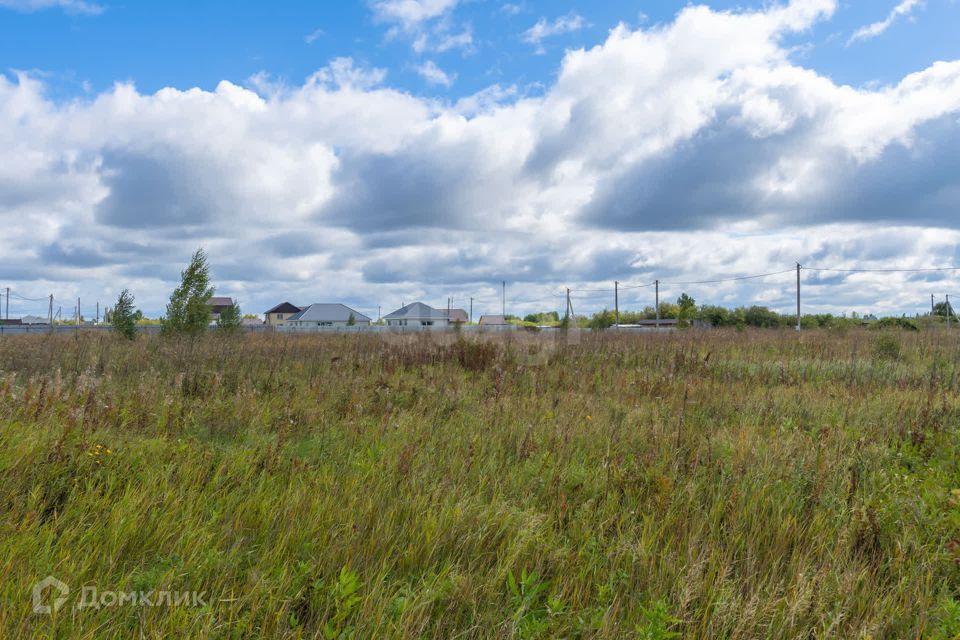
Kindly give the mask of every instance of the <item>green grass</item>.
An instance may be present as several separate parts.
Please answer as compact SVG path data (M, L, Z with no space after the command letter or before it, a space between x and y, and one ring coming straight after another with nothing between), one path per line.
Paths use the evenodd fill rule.
M488 638L956 638L960 632L960 339L945 331L889 333L853 329L848 332L680 332L668 335L586 335L572 345L527 335L441 344L409 336L400 343L372 336L247 336L178 341L144 337L132 344L101 335L8 337L0 340L0 637L95 638ZM204 591L206 605L78 607L84 586L121 592ZM67 603L53 616L32 614L31 585L50 574L72 587Z

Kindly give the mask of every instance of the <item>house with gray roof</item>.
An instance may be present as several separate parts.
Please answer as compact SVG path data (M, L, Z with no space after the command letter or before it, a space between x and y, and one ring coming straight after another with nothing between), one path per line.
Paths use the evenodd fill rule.
M345 305L338 303L314 303L286 318L286 326L297 329L325 327L368 326L372 323L369 317Z
M452 322L446 310L435 309L421 302L415 302L404 306L393 312L383 317L388 327L420 327L449 326Z

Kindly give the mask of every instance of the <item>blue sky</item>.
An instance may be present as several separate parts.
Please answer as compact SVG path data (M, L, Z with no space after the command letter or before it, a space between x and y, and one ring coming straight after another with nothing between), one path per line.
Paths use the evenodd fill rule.
M468 0L423 30L455 35L470 33L470 44L454 45L444 51L413 51L414 33L389 34L396 22L379 17L373 3L288 0L281 2L171 0L163 2L102 0L88 4L97 11L66 9L6 11L0 17L0 58L7 69L38 70L62 97L106 90L116 81L131 81L143 92L153 92L164 87L213 89L224 78L239 84L260 71L297 84L333 58L344 56L388 70L390 84L418 94L455 99L495 83L510 84L535 92L552 83L565 49L596 46L617 23L648 28L670 22L686 3L613 0L601 2ZM884 32L883 37L847 44L858 28L884 19L897 2L848 0L840 4L833 18L789 39L798 60L842 84L890 83L933 61L960 58L960 4L953 0L926 0ZM581 18L574 30L543 38L541 51L523 35L541 19L551 23L570 16ZM455 79L450 86L428 82L415 69L429 60ZM719 0L707 3L716 10L760 8L771 3Z
M921 268L960 265L960 4L957 0L801 0L689 3L466 0L371 0L367 2L114 2L110 0L0 0L0 222L15 253L0 265L0 284L16 291L13 314L43 312L27 297L108 302L129 286L148 315L157 315L192 249L207 248L219 294L238 297L246 311L262 311L279 302L346 302L368 315L417 299L440 306L475 298L477 313L499 309L499 282L507 279L513 312L563 307L558 292L574 287L578 312L610 307L612 283L684 282L789 269L793 264L840 268ZM808 311L897 313L925 311L931 295L960 294L960 274L848 274L810 271L804 299ZM788 312L794 303L789 275L713 285L665 285L666 300L686 289L704 304L763 304ZM621 298L626 309L650 303L647 289L629 289Z

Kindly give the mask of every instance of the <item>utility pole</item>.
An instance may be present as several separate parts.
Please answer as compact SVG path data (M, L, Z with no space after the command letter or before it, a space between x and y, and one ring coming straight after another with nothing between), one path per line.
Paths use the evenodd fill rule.
M99 324L99 301L97 301L96 304L96 311L95 324Z
M51 293L49 297L49 302L48 317L51 330L53 330L53 296Z
M796 329L799 333L801 330L801 291L800 293L801 266L799 262L796 265L796 310L797 322Z
M951 323L951 319L952 311L949 298L949 293L946 296L946 304L947 324L948 329Z
M76 317L77 327L79 327L81 323L80 316L80 299L78 296L77 301L77 310Z
M658 278L655 282L655 310L656 316L655 327L658 329L660 325L660 317L659 294L659 282Z
M615 281L615 307L616 325L619 329L620 319L618 298L618 285L619 285L618 281Z
M505 288L506 284L504 279L504 281L502 281L502 314L505 318L506 315L505 310Z
M469 316L469 323L472 324L472 320L473 302L473 297L470 297Z
M931 316L935 316L935 309L934 294L931 294L930 299L931 297Z
M381 320L381 305L378 304L378 324Z
M10 287L6 287L6 304L5 319L9 320L9 305Z
M569 328L570 323L572 320L570 294L570 290L568 287L566 290L566 310L565 315L567 322L567 328Z

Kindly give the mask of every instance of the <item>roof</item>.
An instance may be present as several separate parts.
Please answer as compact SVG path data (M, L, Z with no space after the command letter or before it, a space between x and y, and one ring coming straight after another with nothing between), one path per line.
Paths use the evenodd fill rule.
M263 313L269 314L274 313L296 313L302 311L302 309L288 302L283 302L268 310Z
M228 297L221 297L215 296L208 299L207 303L211 306L216 307L231 306L234 304L232 298Z
M363 321L370 322L370 318L340 303L313 303L287 319L287 322L299 321L316 322L347 322L352 313L355 321Z
M22 325L21 319L0 319L0 325L13 326Z
M468 316L467 312L463 309L450 309L449 314L449 319L453 322L468 322Z
M385 316L384 320L411 319L433 319L444 320L448 319L446 311L432 308L425 304L420 302L414 302L403 307Z
M508 324L504 316L502 315L482 315L479 321L479 324L484 325L504 325Z
M259 319L253 318L244 318L240 321L242 326L258 326L263 325L263 321Z
M22 317L21 322L23 324L49 324L49 320L47 317L43 317L27 315Z

